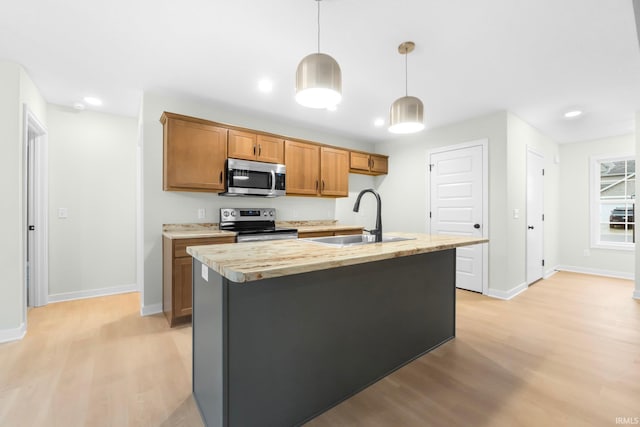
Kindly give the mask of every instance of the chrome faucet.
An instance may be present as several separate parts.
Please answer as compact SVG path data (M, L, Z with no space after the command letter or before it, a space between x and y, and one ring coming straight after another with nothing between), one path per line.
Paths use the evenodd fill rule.
M376 198L377 202L377 209L376 222L375 229L371 230L364 230L375 236L375 242L382 242L382 235L381 212L381 199L379 194L375 190L371 189L365 189L358 194L357 199L354 205L353 209L354 213L359 211L360 201L363 195L368 192L373 194Z

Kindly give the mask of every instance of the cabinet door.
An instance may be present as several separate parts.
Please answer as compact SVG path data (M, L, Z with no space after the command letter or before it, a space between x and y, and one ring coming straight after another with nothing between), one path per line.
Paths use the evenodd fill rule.
M349 157L349 152L345 150L341 150L327 147L321 147L321 194L327 196L348 196Z
M226 156L227 138L227 129L178 119L168 119L165 124L164 141L164 190L201 191L215 191L224 190L224 168Z
M368 172L370 168L370 156L367 154L356 152L350 152L350 168L353 169L360 170Z
M174 259L174 283L173 288L174 292L173 297L173 311L175 317L180 317L190 315L192 314L192 257L186 257L184 258L178 258Z
M234 130L229 130L228 145L228 157L233 158L251 160L255 160L257 152L257 135L253 133Z
M371 155L371 171L382 174L388 174L388 158L383 156Z
M290 141L285 141L286 188L287 194L310 195L314 195L318 194L320 182L319 183L320 155L320 147L316 145Z
M259 161L271 163L277 163L281 164L284 163L284 140L264 135L257 135L257 160Z

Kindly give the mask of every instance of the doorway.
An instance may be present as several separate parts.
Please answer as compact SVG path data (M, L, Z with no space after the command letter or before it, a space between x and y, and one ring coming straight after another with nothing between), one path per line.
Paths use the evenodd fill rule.
M24 309L23 316L26 324L26 308L47 305L48 293L48 185L47 176L48 166L47 134L46 129L25 103L24 107L23 150L23 218L24 230L23 234L24 250Z
M544 200L544 157L539 153L528 147L527 150L527 170L526 209L527 230L526 231L526 276L527 286L543 278L544 270Z
M427 232L431 234L446 234L488 238L488 193L487 189L488 177L488 147L487 140L480 140L430 151L428 154L427 183L429 207L427 222ZM456 287L486 294L488 278L488 258L487 243L457 248L456 253Z

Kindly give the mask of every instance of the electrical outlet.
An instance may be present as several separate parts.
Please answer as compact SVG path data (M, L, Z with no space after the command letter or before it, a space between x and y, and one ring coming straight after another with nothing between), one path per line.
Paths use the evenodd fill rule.
M590 250L588 249L584 249L583 254L583 256L588 257L590 256Z
M64 219L68 218L68 209L66 208L58 208L58 218Z
M519 219L519 209L513 209L513 219Z
M198 220L199 219L204 219L206 215L206 212L205 208L199 208L197 211Z

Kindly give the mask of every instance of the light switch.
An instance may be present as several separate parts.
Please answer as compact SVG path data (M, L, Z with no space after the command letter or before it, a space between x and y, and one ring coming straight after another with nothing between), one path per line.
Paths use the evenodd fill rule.
M204 219L206 214L206 212L205 208L199 208L197 211L198 220L199 219Z
M201 267L201 274L203 279L208 282L208 267L204 264L202 264Z
M68 209L66 208L58 208L58 218L65 219L68 217Z
M519 219L519 209L513 209L513 219Z

